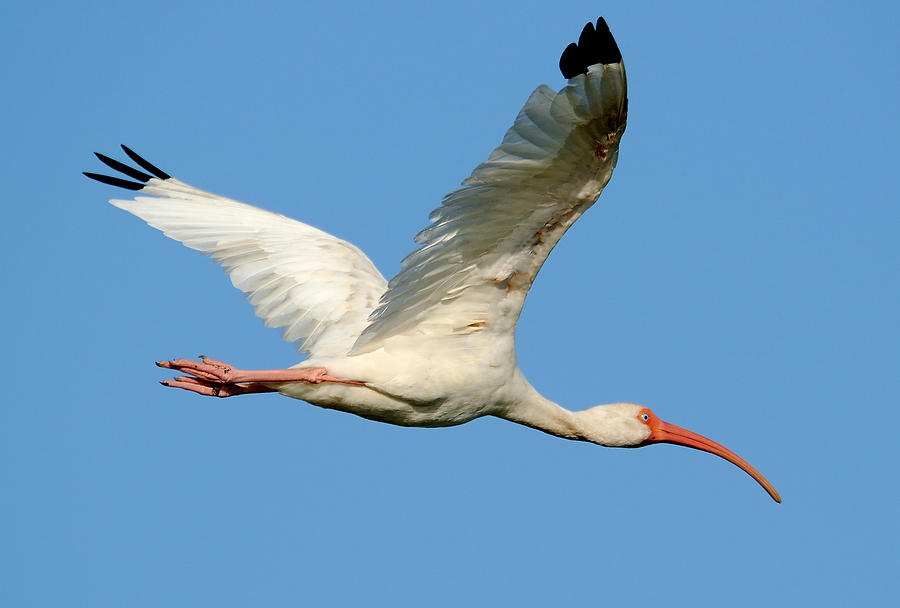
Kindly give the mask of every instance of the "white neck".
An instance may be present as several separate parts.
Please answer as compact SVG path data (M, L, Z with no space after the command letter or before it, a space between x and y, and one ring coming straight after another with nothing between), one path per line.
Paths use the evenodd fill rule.
M493 415L560 437L573 440L586 441L607 446L635 445L642 437L633 436L635 429L622 424L623 418L618 410L622 408L640 408L633 404L611 404L592 407L582 411L571 411L545 398L536 391L521 375L515 395L507 406L496 411ZM630 426L637 427L636 412L634 416Z
M496 412L497 416L559 437L575 440L587 440L579 414L582 412L573 412L543 397L520 374L518 384L514 400L508 407Z

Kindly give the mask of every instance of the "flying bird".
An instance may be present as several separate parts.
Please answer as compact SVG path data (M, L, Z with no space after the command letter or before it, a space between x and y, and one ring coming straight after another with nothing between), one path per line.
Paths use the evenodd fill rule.
M171 238L211 256L228 273L234 286L243 291L267 326L283 328L283 339L296 343L305 360L287 369L247 370L207 357L156 362L180 375L161 383L207 396L224 397L252 393L276 392L317 405L396 425L431 427L459 425L483 416L496 416L564 438L613 447L639 447L664 441L716 454L746 471L779 503L779 493L758 471L733 452L703 436L661 420L648 408L634 403L613 403L573 412L543 397L530 385L516 364L514 330L527 294L542 264L568 228L596 201L613 174L627 113L626 77L621 53L604 19L585 25L577 43L566 46L559 63L567 84L557 92L543 84L533 91L498 147L429 215L430 224L415 237L418 247L403 260L401 271L388 282L359 248L302 222L187 185L156 167L125 146L121 147L139 169L97 153L98 160L130 179L85 172L91 179L141 193L132 200L110 200L113 205L136 215Z

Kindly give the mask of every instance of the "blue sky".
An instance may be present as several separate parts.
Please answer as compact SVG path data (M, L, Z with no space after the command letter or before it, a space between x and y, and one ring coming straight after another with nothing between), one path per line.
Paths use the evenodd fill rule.
M468 605L670 601L675 605L884 605L898 596L897 466L900 212L896 183L899 133L897 3L648 3L544 2L356 3L62 3L1 8L5 197L3 363L6 374L1 425L0 604L12 606ZM563 86L556 62L563 48L600 14L607 18L624 55L629 77L629 120L616 173L602 197L553 252L528 299L517 333L520 366L544 395L575 410L620 399L647 404L665 419L709 436L743 455L775 484L785 501L776 506L748 476L713 456L672 446L620 451L564 441L493 418L443 430L398 429L269 394L215 401L160 387L156 359L205 353L251 369L295 364L293 348L260 322L217 266L104 202L116 192L79 174L100 168L91 151L116 155L121 142L187 182L300 219L359 245L390 277L432 208L493 149L535 85Z

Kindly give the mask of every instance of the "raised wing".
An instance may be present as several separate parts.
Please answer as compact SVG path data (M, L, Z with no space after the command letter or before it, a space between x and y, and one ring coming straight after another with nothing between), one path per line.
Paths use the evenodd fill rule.
M298 351L319 356L345 355L367 324L367 319L386 288L386 281L366 256L355 246L315 228L281 215L195 188L169 176L126 147L122 146L130 158L149 174L97 153L98 158L108 166L139 182L91 173L84 174L101 182L149 194L130 200L110 200L112 204L139 217L171 238L213 257L226 271L235 287L243 291L267 327L282 327L284 340L298 343Z
M569 84L557 93L543 85L533 92L498 148L430 216L431 225L414 238L420 247L407 257L370 318L371 322L354 346L352 353L366 352L382 346L391 336L463 336L479 332L512 333L530 286L552 248L575 221L598 197L610 178L617 159L619 142L625 128L627 108L625 71L618 48L602 17L595 28L590 22L584 29L578 43L571 44L562 55L560 67Z

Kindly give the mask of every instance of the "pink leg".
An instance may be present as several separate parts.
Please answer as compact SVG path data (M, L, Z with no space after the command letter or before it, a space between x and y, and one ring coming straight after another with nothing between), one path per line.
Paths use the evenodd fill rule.
M363 386L363 382L342 379L331 376L325 368L304 368L265 370L241 370L220 361L201 356L201 361L178 359L171 361L160 361L155 364L161 367L189 374L194 378L180 377L170 381L164 381L165 385L184 389L210 396L228 396L253 392L271 392L261 384L279 382L296 382L300 381L313 383L332 382Z

